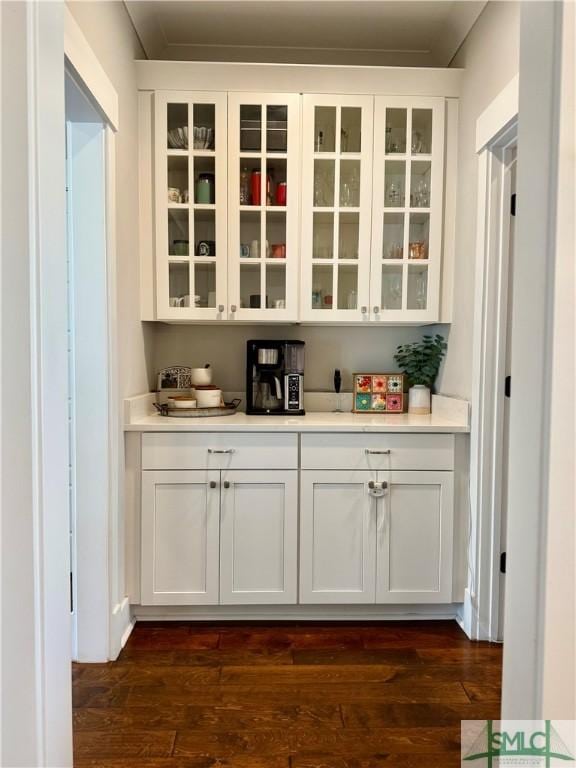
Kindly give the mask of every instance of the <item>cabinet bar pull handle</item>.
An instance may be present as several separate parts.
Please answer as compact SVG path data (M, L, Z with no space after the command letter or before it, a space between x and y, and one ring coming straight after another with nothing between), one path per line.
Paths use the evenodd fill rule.
M213 489L216 488L217 484L216 481L210 481L209 486L209 487Z
M231 312L231 313L235 313L237 310L237 306L234 304L232 304L230 308Z
M216 449L208 448L207 450L209 454L231 454L235 452L235 449L231 448L223 449Z
M228 481L224 481L223 485L225 489L229 489L230 487L230 482Z
M379 314L380 310L380 307L378 306L374 306L373 310L374 314Z
M362 314L366 314L367 312L367 308L366 306L362 306L361 308L361 312Z
M366 448L365 450L365 454L368 455L388 455L392 452L391 451L390 449L384 450L374 450Z
M225 309L225 306L221 304L219 305L218 306L218 311L219 313L223 313Z

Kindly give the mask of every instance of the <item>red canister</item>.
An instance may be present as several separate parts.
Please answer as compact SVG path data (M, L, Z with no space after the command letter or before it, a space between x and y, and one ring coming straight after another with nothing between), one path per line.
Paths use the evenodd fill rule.
M251 205L261 205L261 170L253 169L251 175Z
M277 186L276 193L276 205L281 206L286 206L287 200L287 182L279 182Z

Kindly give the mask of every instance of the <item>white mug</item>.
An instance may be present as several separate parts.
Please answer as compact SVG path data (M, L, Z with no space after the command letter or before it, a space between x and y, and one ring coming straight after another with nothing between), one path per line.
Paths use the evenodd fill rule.
M180 192L179 188L172 187L168 187L168 200L169 202L178 203L180 202Z
M273 303L274 308L279 309L285 309L286 305L284 299L276 299L278 300L274 300L274 305Z
M259 258L259 241L255 239L251 242L250 249L250 257L253 258Z

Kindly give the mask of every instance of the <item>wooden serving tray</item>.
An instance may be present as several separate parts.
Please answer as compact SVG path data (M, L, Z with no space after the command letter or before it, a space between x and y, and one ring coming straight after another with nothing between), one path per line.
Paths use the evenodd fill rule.
M161 416L181 418L188 418L211 417L232 415L237 409L241 402L240 398L218 407L192 408L171 408L166 404L153 403L155 407Z

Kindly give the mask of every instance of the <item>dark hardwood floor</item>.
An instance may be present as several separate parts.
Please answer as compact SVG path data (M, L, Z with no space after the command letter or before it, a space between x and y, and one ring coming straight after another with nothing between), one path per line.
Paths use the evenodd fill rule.
M404 622L337 624L138 624L117 663L73 665L75 768L392 768L449 768L460 765L460 719L499 718L501 646L470 642L454 622Z

